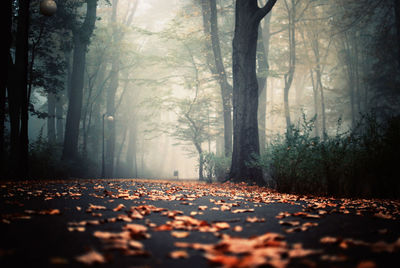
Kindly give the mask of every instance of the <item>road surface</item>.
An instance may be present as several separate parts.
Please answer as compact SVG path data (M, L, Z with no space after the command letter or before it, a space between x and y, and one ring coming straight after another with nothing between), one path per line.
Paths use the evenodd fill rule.
M0 267L15 267L22 265L49 267L84 267L88 266L109 267L258 267L395 267L400 261L400 202L395 200L359 200L324 198L281 194L268 189L242 184L212 184L184 181L143 180L129 179L87 180L9 182L0 182Z

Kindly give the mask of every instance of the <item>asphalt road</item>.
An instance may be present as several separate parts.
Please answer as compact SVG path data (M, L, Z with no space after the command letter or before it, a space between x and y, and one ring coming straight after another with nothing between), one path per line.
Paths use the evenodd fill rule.
M230 267L250 267L254 266L279 267L397 267L400 260L400 202L395 200L358 200L322 198L281 194L262 188L230 184L211 184L182 181L134 180L73 180L63 181L0 182L0 267L26 266L33 267L85 267L89 265L104 267L207 267L211 265Z

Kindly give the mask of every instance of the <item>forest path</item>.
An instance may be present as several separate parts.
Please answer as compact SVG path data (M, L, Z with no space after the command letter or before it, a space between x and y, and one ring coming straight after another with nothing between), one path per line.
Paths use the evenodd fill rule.
M138 180L93 180L10 182L0 182L0 267L14 267L18 265L82 267L89 264L100 263L106 267L201 267L212 265L231 267L250 267L268 265L275 267L391 267L400 261L400 202L391 200L360 200L321 198L282 194L263 188L247 186L243 184L210 184L185 181Z

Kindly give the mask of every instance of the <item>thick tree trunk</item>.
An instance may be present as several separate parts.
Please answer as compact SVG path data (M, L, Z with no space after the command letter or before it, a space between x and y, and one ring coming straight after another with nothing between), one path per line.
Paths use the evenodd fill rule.
M71 80L71 86L69 90L69 101L66 121L64 143L62 159L72 161L77 159L78 155L78 149L79 127L81 116L84 80L84 75L86 59L86 52L92 32L93 32L96 19L97 0L88 0L87 5L86 17L84 22L80 28L75 28L73 31L73 35L74 47Z
M12 127L19 128L19 131L13 131L12 135L20 135L12 138L14 139L13 145L17 147L12 149L14 149L17 156L12 159L12 168L17 177L24 178L28 175L28 147L29 143L28 138L28 93L27 84L29 40L28 41L29 33L29 12L30 0L20 0L19 3L18 19L17 34L15 60L15 71L14 75L16 84L16 88L11 89L18 92L19 100L14 101L15 106L13 110L18 110L19 117ZM16 97L16 95L12 94L12 98ZM13 111L10 108L10 113Z
M223 108L224 130L224 150L225 156L229 157L232 152L232 115L231 117L232 109L231 99L232 95L232 86L228 82L227 77L224 66L222 56L220 45L218 25L218 18L217 13L216 0L202 0L202 6L203 20L204 30L207 36L210 36L211 40L211 45L214 57L214 63L211 69L214 75L218 78L218 82L220 86L221 92L222 102Z
M3 70L1 73L0 90L0 172L5 173L3 172L5 153L5 128L6 104L6 91L8 86L9 66L9 62L10 48L12 40L11 28L12 24L12 0L7 0L3 2L4 13L2 13L6 15L1 17L1 28L3 33L4 41L4 45L3 49L1 53L1 59Z
M47 131L48 143L51 144L55 144L56 140L55 118L56 116L56 97L54 93L49 92L48 95L48 108L47 127Z
M247 180L252 181L258 184L264 184L262 170L258 167L250 165L259 155L259 143L257 114L258 106L258 83L256 73L256 57L258 33L259 24L262 18L269 12L276 1L269 1L263 8L259 8L256 0L237 0L235 12L235 30L233 42L233 153L230 173L230 177L235 180Z
M395 19L396 23L397 49L397 56L398 66L398 70L400 70L400 1L398 0L394 0L394 1Z

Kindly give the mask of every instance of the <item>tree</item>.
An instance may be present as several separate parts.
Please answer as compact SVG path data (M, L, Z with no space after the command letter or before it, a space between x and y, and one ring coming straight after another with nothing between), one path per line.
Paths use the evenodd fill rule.
M224 155L228 157L232 154L232 115L231 117L232 109L232 86L228 82L221 52L219 35L218 24L217 8L215 0L202 0L201 7L202 5L203 23L204 31L206 34L206 42L211 41L213 56L214 61L212 65L211 71L217 79L220 86L221 92L223 110L224 130Z
M115 97L119 84L120 58L120 46L125 34L124 32L118 24L117 18L118 14L118 6L119 0L113 0L112 3L113 9L112 7L111 26L113 31L112 40L114 48L114 52L112 56L111 63L111 73L110 84L107 92L106 105L106 114L115 116ZM109 137L106 141L106 166L105 175L108 177L112 177L114 168L115 140L116 133L115 126L115 121L107 122L107 128L109 133L110 133ZM139 2L138 0L134 1L128 1L132 4L127 8L127 12L121 22L124 27L129 27L131 24L137 7Z
M5 10L4 15L6 16L2 16L1 25L2 32L5 33L5 44L1 52L1 61L3 65L2 72L0 80L0 139L0 172L4 171L3 170L4 160L6 151L5 148L5 128L6 106L6 92L8 85L9 87L8 81L10 58L10 50L12 39L12 28L11 30L12 22L12 8L13 0L7 0L3 6Z
M11 132L10 143L11 170L12 174L11 175L22 178L27 176L28 172L28 107L29 103L28 98L28 66L29 44L29 30L30 16L29 12L30 2L29 0L21 0L18 4L18 21L16 38L15 57L15 63L12 65L12 59L9 68L11 68L10 80L7 88L9 101L10 124Z
M262 26L260 25L259 31L262 31L259 34L257 58L258 66L257 72L259 91L259 102L258 113L259 129L260 151L262 153L264 152L266 145L266 121L267 99L267 81L269 74L269 64L268 60L269 56L270 44L271 33L270 32L271 11L264 17L264 22Z
M79 127L81 116L83 96L84 76L87 49L89 44L91 35L94 29L96 18L97 0L87 0L86 15L84 22L79 27L75 21L72 27L74 49L73 54L73 58L71 80L68 99L69 99L65 131L64 143L62 159L65 160L76 160L78 153L78 147Z
M250 166L249 164L259 156L259 144L257 115L258 103L258 85L256 73L256 59L257 43L259 24L262 18L269 13L277 0L270 0L261 8L258 7L257 0L237 0L235 12L235 30L233 42L233 147L233 153L230 173L230 177L235 180L247 179L258 184L264 184L262 172L260 168Z

